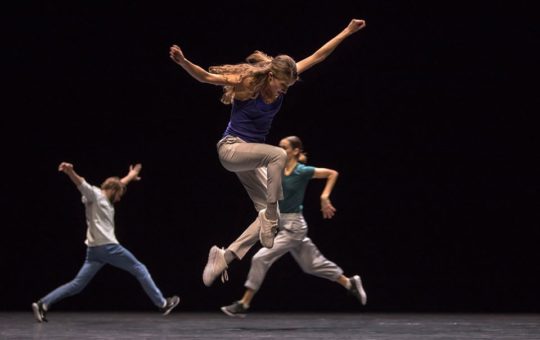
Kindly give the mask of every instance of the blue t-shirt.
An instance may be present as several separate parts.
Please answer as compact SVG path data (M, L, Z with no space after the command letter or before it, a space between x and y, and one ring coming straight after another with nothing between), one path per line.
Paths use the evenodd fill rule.
M303 202L306 188L309 181L313 176L315 171L315 167L305 165L301 163L298 163L290 175L282 177L282 183L284 199L279 201L279 208L281 213L301 213L303 209Z
M283 101L283 95L280 95L272 104L265 104L260 95L256 98L243 101L234 100L232 104L231 115L228 125L222 137L229 135L238 137L247 142L264 143L270 129L274 117L279 110Z

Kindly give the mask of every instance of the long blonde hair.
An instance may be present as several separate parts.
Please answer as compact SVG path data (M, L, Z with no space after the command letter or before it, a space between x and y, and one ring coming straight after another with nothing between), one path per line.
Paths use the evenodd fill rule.
M246 58L246 63L242 63L233 65L227 65L213 66L209 68L209 72L216 74L239 74L242 81L247 78L251 78L247 84L248 90L251 93L250 98L256 98L264 86L270 71L278 79L291 83L295 82L298 78L296 63L290 56L284 55L280 55L273 57L269 56L263 52L257 50ZM223 94L220 101L225 104L230 104L234 98L236 88L233 86L223 86Z

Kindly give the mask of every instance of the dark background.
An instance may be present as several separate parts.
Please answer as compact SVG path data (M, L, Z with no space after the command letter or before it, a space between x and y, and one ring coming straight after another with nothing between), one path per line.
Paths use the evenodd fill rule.
M85 222L79 193L68 178L56 170L61 161L73 162L77 171L95 186L110 175L126 175L130 163L143 163L142 182L132 184L116 210L117 235L120 242L146 264L164 295L179 294L182 299L180 310L211 311L240 297L254 247L244 260L230 267L230 282L205 288L200 277L211 245L228 246L256 216L250 200L234 174L225 170L218 161L215 145L228 121L230 108L219 103L221 88L197 82L168 58L170 44L179 43L189 59L205 68L211 65L240 62L256 48L272 55L285 53L301 61L344 28L352 18L365 18L368 27L344 41L327 60L305 73L287 95L281 111L275 120L267 143L277 144L281 138L293 134L302 137L312 165L337 169L341 174L331 199L339 211L332 221L321 219L318 196L325 182L313 181L306 192L305 213L310 229L309 235L328 258L342 267L347 275L361 274L368 294L368 305L363 308L337 284L303 274L289 255L274 264L251 309L255 310L538 312L540 307L538 268L538 80L537 76L539 28L527 3L497 1L478 3L395 1L270 2L250 1L150 4L146 0L109 3L66 3L25 2L2 10L3 108L2 121L2 213L0 306L2 310L28 310L32 302L74 277L84 260ZM135 278L114 268L105 267L81 294L58 303L54 310L154 310Z

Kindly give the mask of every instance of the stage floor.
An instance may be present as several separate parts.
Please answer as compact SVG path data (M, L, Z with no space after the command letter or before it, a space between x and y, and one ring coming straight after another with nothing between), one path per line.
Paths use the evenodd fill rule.
M0 339L247 339L409 339L413 340L424 339L540 339L540 314L427 314L345 313L267 313L253 312L243 319L229 317L220 313L191 313L176 311L165 317L158 313L114 312L71 312L51 311L48 315L49 322L41 324L34 320L32 312L0 312Z

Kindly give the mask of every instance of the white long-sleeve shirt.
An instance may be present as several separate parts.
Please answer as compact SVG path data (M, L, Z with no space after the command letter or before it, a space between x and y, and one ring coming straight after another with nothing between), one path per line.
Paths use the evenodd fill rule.
M98 246L106 244L118 244L115 234L114 214L115 214L114 206L102 192L100 188L93 186L84 181L77 187L82 195L82 202L85 206L87 228L85 244L90 247L94 246Z

